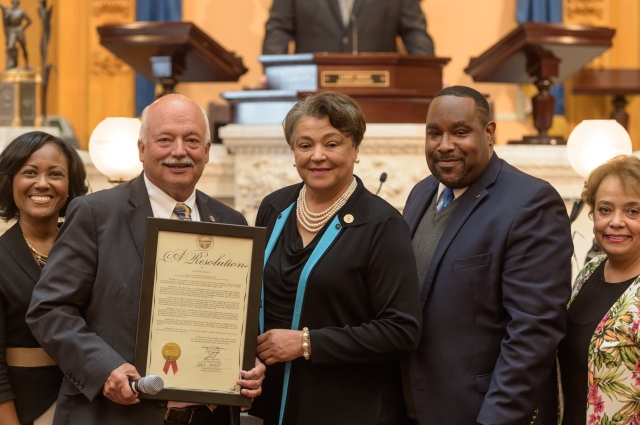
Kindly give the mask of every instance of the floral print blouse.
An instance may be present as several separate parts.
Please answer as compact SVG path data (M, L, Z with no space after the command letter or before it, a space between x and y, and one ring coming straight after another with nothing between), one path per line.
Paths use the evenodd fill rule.
M640 425L640 337L638 331L640 327L640 277L638 277L608 311L595 330L588 351L588 382L587 425ZM570 306L583 285L602 262L606 260L606 256L600 256L585 265L577 277L569 305ZM563 405L561 396L560 406Z

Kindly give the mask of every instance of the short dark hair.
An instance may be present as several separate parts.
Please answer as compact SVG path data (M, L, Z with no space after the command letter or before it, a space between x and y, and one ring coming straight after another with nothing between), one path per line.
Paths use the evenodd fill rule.
M69 183L69 195L67 201L59 213L60 218L65 215L67 206L75 197L84 195L89 191L86 182L86 173L83 162L74 148L61 139L41 131L33 131L21 135L8 144L0 154L0 218L6 221L19 218L19 211L13 196L13 178L23 166L30 156L47 143L52 143L59 147L67 160Z
M364 136L366 129L365 119L361 109L353 99L347 95L335 92L327 91L306 96L298 101L288 113L283 123L285 137L289 145L293 150L294 142L294 138L296 126L300 118L305 117L311 117L319 119L328 117L330 124L336 129L352 138L353 143L355 147L359 146Z
M465 86L458 85L456 86L451 86L443 89L436 93L433 99L443 96L451 96L467 98L471 98L474 102L476 111L477 111L481 124L484 126L491 121L491 113L489 104L484 95L472 88Z
M590 174L585 182L581 197L590 210L589 214L591 218L595 207L597 190L605 178L609 176L613 176L618 178L622 184L624 191L630 193L634 193L640 196L640 159L632 155L619 155L607 161L593 170Z

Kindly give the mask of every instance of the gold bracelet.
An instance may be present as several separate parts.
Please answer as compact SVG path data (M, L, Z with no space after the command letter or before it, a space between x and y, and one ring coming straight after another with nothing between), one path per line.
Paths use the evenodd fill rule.
M303 356L305 360L309 360L310 358L309 345L310 347L310 338L309 329L305 326L302 330L302 340Z

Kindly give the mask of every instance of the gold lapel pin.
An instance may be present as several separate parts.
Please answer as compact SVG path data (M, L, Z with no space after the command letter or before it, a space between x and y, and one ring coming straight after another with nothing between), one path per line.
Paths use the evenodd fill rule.
M215 222L215 218L211 215L210 214L209 218L211 222Z
M479 199L481 195L479 193L476 197L476 199Z
M354 220L354 219L353 215L349 214L346 214L343 219L344 219L344 222L348 224L352 223Z

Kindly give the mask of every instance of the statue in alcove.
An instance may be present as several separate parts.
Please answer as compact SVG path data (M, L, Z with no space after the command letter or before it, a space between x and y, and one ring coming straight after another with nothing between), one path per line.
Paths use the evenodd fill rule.
M31 19L24 9L20 8L20 0L11 0L12 7L10 7L0 4L3 14L3 21L6 40L6 69L13 69L18 67L18 51L17 44L21 45L26 68L31 68L28 61L28 57L25 40L24 31L31 23Z

